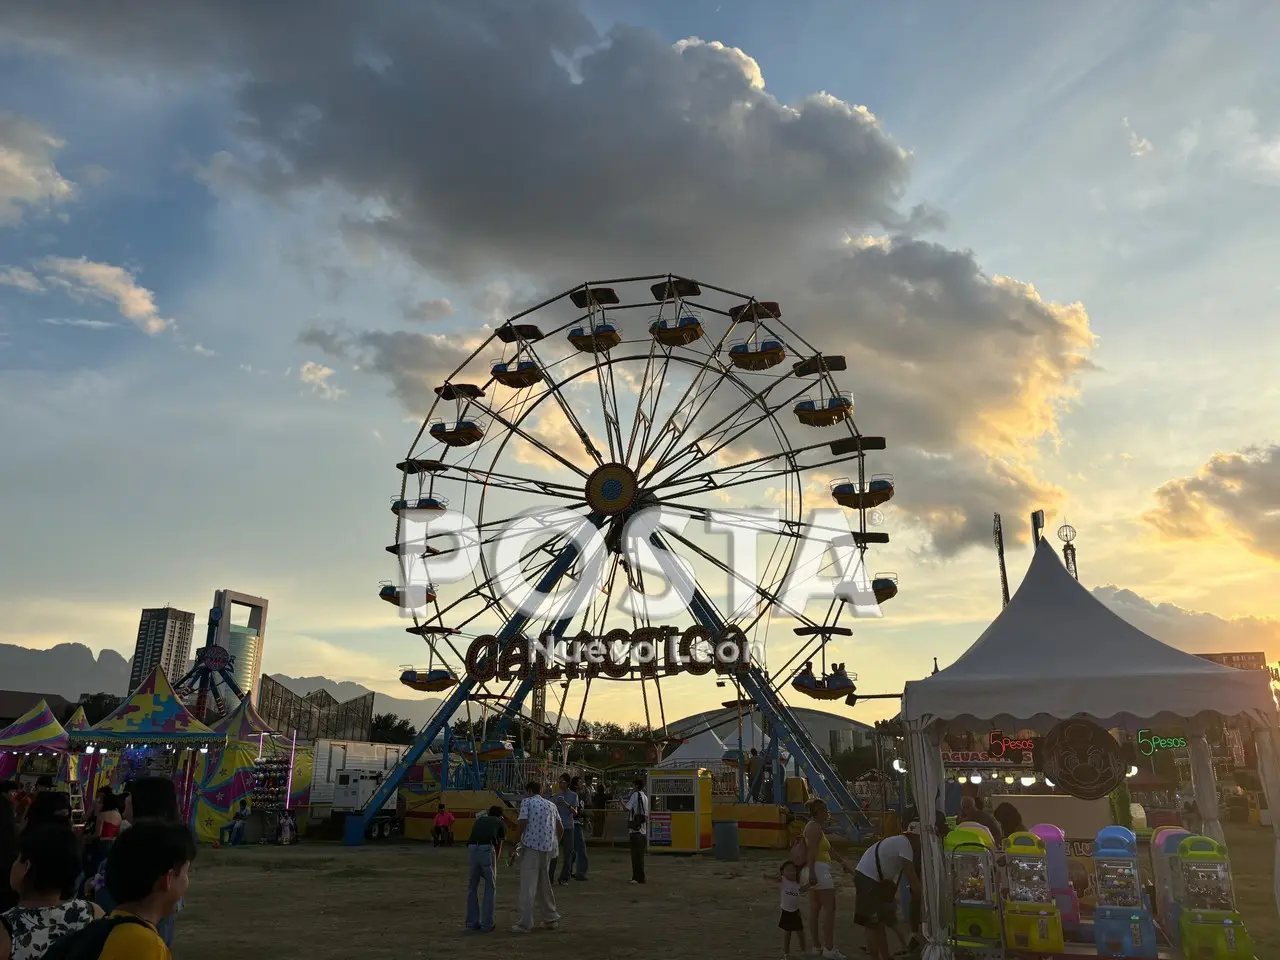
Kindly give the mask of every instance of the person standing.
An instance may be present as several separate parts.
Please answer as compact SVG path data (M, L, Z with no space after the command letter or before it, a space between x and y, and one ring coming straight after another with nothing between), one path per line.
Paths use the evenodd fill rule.
M505 838L505 826L502 815L502 807L495 805L490 808L475 821L467 844L469 869L466 909L466 925L468 929L488 932L494 929L494 914L496 887L496 868ZM478 893L480 882L484 883L483 903L481 907Z
M751 802L758 802L761 789L763 785L763 780L760 776L762 761L757 749L753 747L750 751L747 763L747 771L749 795Z
M533 930L535 907L541 913L545 927L555 929L560 919L556 905L550 873L550 865L563 833L563 826L555 804L541 795L542 787L538 781L530 781L526 786L526 794L519 809L517 827L517 839L521 846L520 875L519 920L513 926L513 932L528 933Z
M18 904L17 895L8 882L9 873L18 851L17 819L11 797L15 784L11 781L0 782L0 913Z
M567 885L573 864L574 854L574 819L579 810L580 801L571 784L571 779L567 773L559 777L559 789L553 798L562 822L562 834L559 852L561 866L558 882L561 886ZM556 863L553 859L552 867L553 871Z
M990 814L983 809L984 805L981 797L966 795L961 799L961 810L956 822L961 824L968 822L977 823L987 828L992 837L997 850L1001 849L1004 836L1000 823Z
M573 878L580 881L587 881L588 860L586 846L586 827L585 823L586 811L585 807L586 797L581 779L575 776L571 781L571 788L578 798L578 806L574 815L573 830Z
M46 824L26 829L21 837L19 853L7 880L19 897L18 904L0 915L0 960L38 960L56 940L83 928L104 915L102 909L85 900L65 898L64 891L74 884L80 865L75 834L68 825Z
M645 781L642 777L634 780L634 789L626 803L626 809L628 813L628 827L632 869L632 877L629 883L642 884L646 882L644 861L647 844L647 825L649 810L649 799L644 791Z
M813 798L806 804L810 819L802 831L806 864L799 880L810 888L810 922L815 942L815 948L825 960L845 960L845 956L834 947L836 896L831 864L835 861L848 871L848 866L833 848L823 829L829 817L828 805L819 798Z

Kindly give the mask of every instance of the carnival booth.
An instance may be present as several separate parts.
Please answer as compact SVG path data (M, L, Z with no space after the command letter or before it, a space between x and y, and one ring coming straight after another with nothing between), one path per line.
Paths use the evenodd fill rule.
M29 778L33 782L24 786L32 786L35 777L44 774L65 778L64 766L68 750L68 733L51 712L45 700L41 699L26 713L0 732L0 780Z
M1025 578L1007 606L965 653L943 671L905 685L902 713L913 793L923 808L931 803L941 812L944 773L940 745L947 730L1032 729L1046 734L1040 751L1045 775L1057 791L1087 800L1108 796L1130 772L1109 729L1157 728L1186 736L1196 797L1204 823L1202 832L1220 843L1223 839L1210 749L1205 737L1205 723L1225 719L1251 727L1256 734L1261 778L1272 809L1280 802L1280 759L1277 755L1276 709L1266 672L1233 669L1187 654L1146 635L1110 611L1072 577L1048 542L1040 539ZM949 888L941 840L933 830L922 833L924 959L951 960L957 953L941 898ZM1006 942L1003 957L1025 956ZM1280 873L1277 869L1277 903L1280 899ZM1280 836L1274 849L1280 862Z
M706 769L655 769L648 774L648 785L651 807L648 819L648 841L651 853L697 853L712 849L712 776Z
M92 788L107 784L118 785L131 778L145 776L164 776L174 779L184 817L190 814L196 759L211 748L225 744L225 735L218 735L194 717L175 693L163 670L158 665L124 702L100 722L70 736L71 748L95 760L92 775Z
M298 755L305 751L297 746L295 734L286 739L276 735L256 711L250 698L246 697L237 708L213 726L213 733L226 739L196 760L190 824L199 842L212 843L219 840L222 828L232 820L241 800L248 802L251 813L243 842L271 841L276 837L282 813L297 808L295 789ZM304 787L309 790L310 768L308 763Z

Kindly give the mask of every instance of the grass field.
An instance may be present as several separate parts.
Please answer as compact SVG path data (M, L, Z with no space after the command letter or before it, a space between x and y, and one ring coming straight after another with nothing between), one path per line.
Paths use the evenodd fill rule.
M500 869L496 931L485 935L462 931L465 890L465 848L436 849L422 843L347 849L338 845L312 843L291 848L261 847L215 850L203 848L193 870L188 906L179 920L174 954L182 960L216 960L229 956L261 955L279 960L401 960L417 957L462 956L487 960L603 955L612 958L695 957L705 959L781 956L777 884L768 880L784 854L751 851L740 863L721 863L707 857L650 856L646 886L630 886L627 852L591 849L590 881L556 889L563 920L559 930L522 935L511 933L516 893L515 871ZM1258 945L1258 958L1280 957L1280 926L1272 896L1272 836L1269 829L1232 828L1228 834L1241 908ZM853 890L846 882L838 894L837 946L854 957L862 940L852 920Z

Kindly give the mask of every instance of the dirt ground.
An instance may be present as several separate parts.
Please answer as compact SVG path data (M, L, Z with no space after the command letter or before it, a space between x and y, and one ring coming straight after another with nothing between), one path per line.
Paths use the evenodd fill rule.
M781 956L777 883L764 877L774 873L784 854L747 851L739 863L720 863L708 857L650 856L646 886L629 886L629 862L625 850L590 849L590 881L556 889L563 920L559 930L520 935L510 932L516 893L515 870L500 868L496 932L486 934L464 933L465 848L436 849L424 843L346 848L333 844L306 843L292 848L260 847L214 850L203 847L193 869L188 906L179 919L174 954L181 960L220 960L228 956L265 956L280 960L389 960L423 957L460 956L488 960L604 955L613 958L696 957L705 960ZM1271 891L1271 830L1232 828L1228 835L1241 910L1258 946L1258 957L1280 957L1280 928ZM839 880L836 945L856 957L863 942L853 921L852 883Z

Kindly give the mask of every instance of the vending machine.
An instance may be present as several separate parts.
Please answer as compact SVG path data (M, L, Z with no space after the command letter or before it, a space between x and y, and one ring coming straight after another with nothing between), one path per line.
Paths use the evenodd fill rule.
M1182 897L1180 916L1180 945L1186 960L1251 960L1254 956L1252 941L1236 908L1229 864L1225 847L1208 837L1192 836L1183 840L1179 847L1182 883L1178 892Z
M712 848L712 776L706 769L672 770L650 770L648 781L648 791L650 798L650 811L648 819L648 842L651 853L699 853Z
M1001 934L994 845L988 834L969 830L965 827L949 832L944 840L952 890L952 901L954 905L953 926L958 939L986 945L1001 945Z
M1176 826L1166 826L1155 829L1150 842L1155 892L1155 917L1157 925L1172 944L1176 946L1180 943L1181 886L1182 882L1179 849L1181 842L1192 835L1184 829Z
M1040 838L1045 847L1050 889L1061 914L1064 930L1068 932L1078 930L1081 922L1079 898L1070 879L1066 838L1063 830L1056 825L1043 823L1031 827L1030 832Z
M1158 954L1154 924L1140 881L1136 835L1131 830L1120 826L1111 826L1101 830L1093 843L1093 858L1095 871L1096 903L1094 918L1095 947L1099 956L1134 958L1157 958Z
M1050 889L1046 852L1043 841L1029 831L1011 834L1004 842L1008 887L1004 903L1004 919L1006 946L1015 950L1063 953L1065 948L1061 916Z

